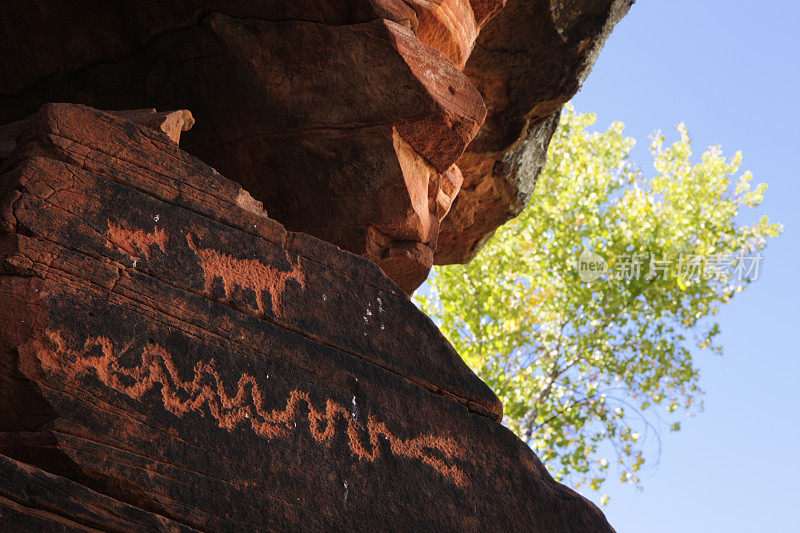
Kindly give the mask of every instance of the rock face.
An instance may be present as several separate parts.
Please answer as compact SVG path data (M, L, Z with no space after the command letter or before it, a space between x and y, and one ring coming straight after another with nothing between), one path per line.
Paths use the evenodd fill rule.
M65 0L8 6L2 17L6 51L33 42L0 58L0 123L22 118L47 101L75 101L106 109L131 107L190 108L199 121L191 137L186 140L186 149L245 186L287 229L309 233L376 262L408 293L425 280L432 264L440 223L458 190L460 175L455 163L484 120L486 111L481 96L461 71L481 27L503 4L503 0L331 0L319 2L151 2L146 0L99 6L89 0L84 10ZM101 31L86 32L84 12L90 12ZM70 47L56 46L54 41L76 43Z
M615 25L627 12L634 0L509 0L506 6L482 31L464 72L481 93L488 108L486 123L458 162L464 178L463 186L442 226L435 258L437 264L465 263L470 261L499 226L520 213L530 200L538 176L544 165L549 142L557 126L561 108L578 90L591 69L606 39Z
M597 507L552 479L529 448L501 425L502 408L496 396L472 373L437 329L406 297L425 280L433 263L467 262L499 224L518 213L530 197L562 104L577 91L612 26L625 14L632 0L198 0L103 2L96 0L10 0L0 7L0 128L0 529L79 531L422 530L576 532L613 531Z
M149 112L109 114L78 105L52 104L0 134L6 150L0 159L0 424L0 522L18 530L146 530L193 531L389 529L393 530L612 531L602 514L588 501L552 480L531 450L499 424L502 408L490 390L472 374L436 328L374 264L307 235L289 232L266 215L243 188L180 149L167 133L183 130L189 119L181 112L155 117Z
M508 0L435 0L320 0L244 2L237 0L99 2L95 0L5 2L0 14L0 123L23 119L48 101L80 102L102 109L150 108L191 110L198 122L183 148L245 187L288 230L304 232L374 261L408 294L424 281L433 263L466 262L497 226L518 212L528 200L562 104L576 92L611 27L624 14L632 0ZM475 139L488 111L488 124Z

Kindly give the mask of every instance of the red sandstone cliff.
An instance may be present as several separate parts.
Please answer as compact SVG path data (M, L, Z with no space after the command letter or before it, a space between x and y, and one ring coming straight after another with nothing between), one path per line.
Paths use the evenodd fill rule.
M552 479L529 448L501 426L502 405L407 297L427 276L432 264L468 261L492 232L527 203L561 107L578 89L611 28L627 11L631 0L450 0L200 1L107 3L37 1L4 3L0 13L0 125L0 173L0 522L19 529L111 530L416 529L571 531L611 531L600 510ZM157 114L152 108L192 110Z
M562 106L578 89L612 27L625 13L633 0L330 0L310 2L138 1L97 5L96 0L11 2L0 21L0 86L0 123L22 119L52 100L82 103L102 109L190 109L198 123L185 142L186 150L242 185L290 230L305 232L376 262L406 293L415 290L427 276L435 257L439 264L468 261L498 226L516 214L528 202Z
M309 236L287 232L258 208L242 188L179 149L167 135L105 113L74 105L49 105L16 129L14 149L2 163L0 266L0 380L0 478L0 518L24 529L40 524L67 525L69 529L195 529L208 531L274 529L429 529L435 525L462 530L610 530L601 513L583 498L552 480L531 450L498 423L502 409L496 397L466 366L436 328L374 264Z

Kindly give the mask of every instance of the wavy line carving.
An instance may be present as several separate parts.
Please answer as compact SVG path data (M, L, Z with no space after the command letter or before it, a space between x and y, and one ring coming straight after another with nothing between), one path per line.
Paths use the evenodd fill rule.
M469 481L463 470L451 462L463 455L463 448L452 438L429 435L405 439L396 436L381 422L370 415L365 426L357 420L357 416L335 401L328 399L323 411L316 408L307 392L297 389L291 391L284 407L270 410L265 407L265 398L260 385L253 376L244 373L239 379L234 397L229 395L213 360L196 362L191 380L184 381L172 355L162 346L152 343L145 346L138 366L126 368L119 364L112 341L105 337L88 338L81 353L69 349L60 332L48 331L48 335L56 347L59 358L40 358L42 365L52 371L68 373L72 379L93 374L105 385L139 402L150 390L159 390L165 408L179 418L193 411L205 417L208 411L220 428L228 430L243 426L248 427L259 436L269 439L281 438L297 430L297 421L303 418L302 405L306 405L310 433L318 443L330 445L337 431L337 420L346 420L349 451L361 461L376 462L381 456L380 437L386 438L392 454L409 459L421 461L459 487L467 486Z
M253 259L238 259L212 249L201 249L196 246L191 236L187 234L186 238L190 248L200 259L200 265L204 275L204 289L210 295L211 288L215 279L220 279L223 285L225 297L229 299L235 286L253 290L256 295L258 310L262 315L265 311L265 305L262 292L267 291L271 297L271 308L275 316L281 316L283 307L282 296L288 280L294 280L305 290L305 273L302 269L299 256L296 263L287 254L287 258L292 268L290 271L281 271Z

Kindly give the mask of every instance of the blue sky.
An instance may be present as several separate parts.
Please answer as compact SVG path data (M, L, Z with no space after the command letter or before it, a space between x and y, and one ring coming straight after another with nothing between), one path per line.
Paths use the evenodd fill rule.
M800 341L797 336L800 298L800 89L799 3L791 0L752 2L728 0L640 0L613 33L585 85L573 101L578 111L597 113L599 130L618 119L626 124L626 132L640 142L633 155L644 169L648 164L647 135L661 128L671 140L676 123L687 124L697 156L709 145L721 144L726 156L740 149L744 156L743 169L752 170L755 182L765 181L770 185L760 212L785 225L784 234L768 246L759 279L720 313L724 357L697 354L706 395L705 412L684 422L680 434L664 434L660 465L643 475L643 493L612 479L603 489L612 499L604 511L618 532L727 533L800 531L800 461Z

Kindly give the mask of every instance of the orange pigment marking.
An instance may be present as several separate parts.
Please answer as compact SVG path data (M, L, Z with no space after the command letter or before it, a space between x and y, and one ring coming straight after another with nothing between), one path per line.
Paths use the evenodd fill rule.
M48 335L55 345L59 358L40 358L42 365L48 370L66 372L72 378L93 374L105 385L133 399L141 401L145 394L152 390L159 390L166 410L179 417L191 412L206 416L205 406L221 428L231 430L241 425L249 426L257 435L268 439L283 437L297 429L296 421L302 418L301 405L307 405L310 433L317 442L330 445L337 431L336 422L338 416L346 420L349 449L360 461L374 462L380 458L379 438L383 437L389 442L391 452L398 456L423 462L460 487L468 486L469 480L460 467L446 463L463 454L463 450L454 439L429 435L406 439L395 436L384 423L369 417L365 428L349 410L328 398L324 411L319 411L313 404L307 392L297 389L290 393L284 408L271 410L265 408L262 390L252 375L244 374L239 378L236 396L229 396L212 358L209 362L198 361L195 365L192 380L182 380L172 355L158 344L150 343L143 350L140 365L129 368L120 367L112 342L106 337L88 338L81 353L70 350L59 332L47 331ZM100 349L100 356L87 355L95 346Z
M215 279L219 278L222 282L226 299L230 297L235 286L255 291L259 313L264 313L263 291L267 291L271 297L271 307L275 316L280 316L282 308L282 295L286 287L287 281L291 279L299 283L301 288L305 289L305 273L301 270L299 256L295 265L287 251L287 259L292 267L291 271L281 271L263 264L257 260L247 259L238 259L211 249L200 249L196 247L190 235L187 234L187 241L190 248L200 259L200 265L204 274L204 289L210 295L211 288Z
M145 232L141 230L129 230L124 228L109 221L109 228L106 234L107 243L134 258L138 258L142 256L149 260L151 246L156 245L164 252L166 252L166 245L168 240L168 236L164 230L157 227L152 233Z

